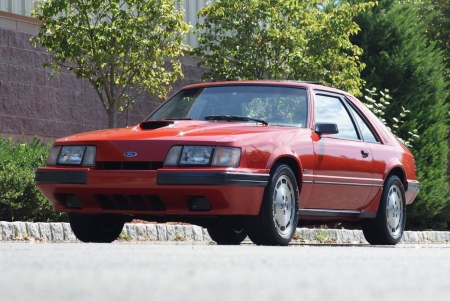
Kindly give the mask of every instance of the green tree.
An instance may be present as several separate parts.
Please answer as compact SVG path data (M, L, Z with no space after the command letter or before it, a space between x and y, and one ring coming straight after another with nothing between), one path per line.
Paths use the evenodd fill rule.
M347 3L323 9L323 1L287 0L219 0L200 10L199 15L204 20L196 26L199 33L199 45L192 53L205 59L201 64L210 69L204 79L223 80L251 79L302 80L321 81L329 85L344 89L358 95L363 83L359 75L364 65L359 59L362 50L350 42L349 36L357 33L360 28L351 18L366 8L373 6L374 2L351 5Z
M446 78L449 79L450 75L450 0L432 0L422 1L416 0L421 7L420 15L424 20L428 22L428 28L427 32L428 36L431 41L435 41L439 47L443 50L444 54L444 61L447 67L446 74Z
M430 40L435 41L444 53L444 61L446 65L445 75L446 81L450 80L450 0L426 0L428 1L415 0L421 6L420 17L428 22L428 28L427 33ZM448 204L446 208L437 216L443 221L447 221L448 228L450 228L450 204ZM450 182L450 164L447 169L448 182ZM450 95L447 95L447 103L450 103ZM450 162L450 152L448 155L448 159ZM450 143L450 138L448 142Z
M419 6L412 2L401 3L400 1L387 0L379 1L379 5L370 10L361 12L355 20L359 25L361 29L360 33L352 38L353 42L364 50L361 60L365 63L366 67L361 74L368 86L385 88L389 90L393 100L386 108L385 119L392 119L400 115L404 107L411 111L404 119L397 130L400 137L407 137L410 129L417 129L417 134L419 138L412 142L412 150L416 159L418 177L421 182L421 191L413 206L408 207L408 220L410 225L418 227L438 227L443 225L437 216L449 202L448 191L448 184L446 180L447 156L448 151L447 138L448 134L447 121L448 106L446 102L447 92L447 85L444 80L444 70L443 55L433 42L429 41L426 36L427 24L421 19L417 17Z
M405 145L409 147L413 147L412 145L413 141L420 137L416 134L418 129L409 129L408 136L402 137L397 132L401 125L405 122L405 118L411 111L406 109L403 107L398 117L393 117L389 120L386 120L385 117L387 107L393 100L389 93L389 89L384 89L384 91L379 91L375 88L370 89L365 89L363 101L368 108L390 129L392 133L398 137Z
M117 119L140 93L147 91L162 98L166 94L169 84L182 75L179 58L183 53L182 39L190 27L183 21L184 13L179 7L179 1L175 0L38 0L32 15L41 21L40 31L32 40L35 45L40 44L52 53L52 61L43 65L52 68L54 74L64 68L75 73L77 77L87 79L92 85L109 117L109 128L116 127Z

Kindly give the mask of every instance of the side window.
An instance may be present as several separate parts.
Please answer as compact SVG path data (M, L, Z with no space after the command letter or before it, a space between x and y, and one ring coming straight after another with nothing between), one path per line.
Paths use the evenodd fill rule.
M359 113L351 106L349 106L352 113L358 125L362 135L365 142L379 142L379 141L376 136L375 136L365 120L363 120Z
M339 132L338 134L330 135L330 137L334 137L346 139L350 139L357 140L359 139L355 128L351 118L348 112L341 101L340 98L331 96L316 94L315 97L314 109L315 113L315 122L323 122L336 123L338 127Z

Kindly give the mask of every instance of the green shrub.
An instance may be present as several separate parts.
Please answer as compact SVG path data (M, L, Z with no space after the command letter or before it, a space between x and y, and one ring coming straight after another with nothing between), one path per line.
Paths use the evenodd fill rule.
M35 184L35 172L37 167L45 165L45 162L50 149L50 145L43 144L36 136L30 144L22 140L14 143L11 138L6 139L0 135L0 221L31 221L35 222L42 221L60 221L65 219L65 214L54 212L49 201L47 201L37 188Z

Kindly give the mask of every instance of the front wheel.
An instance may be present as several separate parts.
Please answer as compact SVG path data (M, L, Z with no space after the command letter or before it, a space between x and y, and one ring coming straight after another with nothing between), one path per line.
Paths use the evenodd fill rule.
M295 233L298 219L299 201L299 191L295 175L287 165L283 164L277 164L272 168L268 184L265 190L259 215L254 217L248 217L246 229L249 237L253 243L260 245L278 245L283 246L288 245Z
M119 215L95 215L85 214L69 213L69 220L72 230L77 238L81 241L87 243L91 242L94 243L111 243L119 237L125 223L125 219Z
M364 219L362 222L362 230L367 241L372 245L395 245L400 241L404 231L406 216L406 212L405 195L403 185L400 179L396 176L390 176L385 183L379 205L379 207L376 218L372 219Z
M247 231L241 227L226 226L224 227L208 227L207 230L212 240L213 240L219 245L239 245L247 236Z

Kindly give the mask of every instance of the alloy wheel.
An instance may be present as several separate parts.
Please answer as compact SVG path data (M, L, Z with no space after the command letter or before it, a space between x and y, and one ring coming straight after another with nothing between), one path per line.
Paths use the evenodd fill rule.
M284 235L290 232L292 227L296 224L294 220L296 215L295 212L296 208L295 203L296 200L294 195L295 191L291 181L286 175L281 175L277 180L274 191L273 196L273 217L275 225L279 234Z
M392 185L389 190L387 198L386 207L386 220L388 229L393 238L397 238L401 235L403 227L403 200L402 195L400 189L397 185Z

